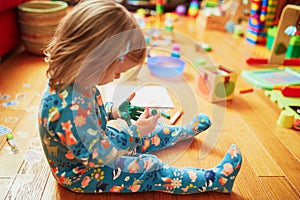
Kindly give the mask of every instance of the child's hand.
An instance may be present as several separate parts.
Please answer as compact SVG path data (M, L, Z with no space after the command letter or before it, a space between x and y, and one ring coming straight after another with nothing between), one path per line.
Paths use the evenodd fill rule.
M131 105L131 103L127 103L125 100L118 108L114 106L112 108L112 117L115 119L120 118L125 119L129 118L130 119L137 120L140 116L144 110L144 108L143 107L135 106Z
M155 127L160 116L160 113L158 113L154 115L150 115L150 112L148 107L146 107L144 111L140 116L139 118L135 123L135 124L140 132L142 136L144 136L154 131Z
M136 120L138 119L144 110L145 108L137 106L132 105L128 99L124 101L123 101L116 112L118 116L117 118L121 118L125 120L130 127L131 124L131 119Z
M112 109L111 114L113 119L117 119L121 117L121 115L119 109L115 106L113 106Z

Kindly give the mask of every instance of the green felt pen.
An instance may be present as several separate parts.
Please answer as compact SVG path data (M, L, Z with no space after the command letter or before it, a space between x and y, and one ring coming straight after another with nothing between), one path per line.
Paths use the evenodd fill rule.
M144 107L138 106L133 106L134 109L140 111L144 111L146 109Z
M166 117L164 118L170 119L170 115L166 113L162 112L160 112L161 116ZM157 114L157 110L154 109L151 111L152 115L153 115Z

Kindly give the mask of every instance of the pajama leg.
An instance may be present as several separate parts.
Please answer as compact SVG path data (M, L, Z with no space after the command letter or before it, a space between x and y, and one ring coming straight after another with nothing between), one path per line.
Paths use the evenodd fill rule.
M231 192L236 177L241 167L242 159L239 149L234 145L231 146L221 162L216 167L209 169L200 169L188 167L183 168L179 168L167 165L161 161L155 156L147 154L141 154L136 157L128 156L124 156L112 163L113 167L106 166L99 169L95 168L91 175L83 179L89 180L88 184L83 188L84 192L122 192L126 193L134 192L157 191L179 194L185 194L198 193L212 191L227 193Z
M180 141L186 140L194 137L198 134L204 131L210 127L211 123L209 119L206 115L202 114L199 114L194 118L187 124L183 126L164 126L158 127L151 133L149 137L144 137L142 141L142 145L136 148L136 152L139 153L151 152L163 149L167 147L169 147L175 144Z
M215 191L225 193L230 193L232 189L235 179L240 169L242 161L242 158L238 148L232 144L228 151L220 163L215 167L211 169L200 169L187 167L185 168L178 168L170 166L164 165L157 173L160 179L158 184L154 181L154 186L153 190L158 191L168 192L178 194L185 194L206 192L211 191Z

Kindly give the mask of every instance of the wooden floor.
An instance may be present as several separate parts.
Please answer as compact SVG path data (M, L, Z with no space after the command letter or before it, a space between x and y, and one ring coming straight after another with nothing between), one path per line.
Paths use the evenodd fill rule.
M17 154L12 154L2 134L0 138L0 199L24 199L36 200L41 199L45 200L54 199L62 200L93 199L177 199L253 199L288 200L299 199L300 189L300 132L290 129L282 128L276 125L280 110L260 89L252 93L241 94L237 91L249 86L239 75L233 100L223 104L212 104L202 98L195 88L194 95L199 106L199 112L207 112L212 118L213 126L190 143L182 143L157 154L161 159L179 167L187 166L207 168L215 166L223 156L230 144L235 143L240 147L243 158L243 164L231 194L209 193L190 195L176 195L154 192L131 194L76 194L58 186L51 175L40 145L37 127L37 114L39 102L46 82L45 73L47 66L43 61L42 57L32 55L25 52L22 46L2 59L0 63L0 124L11 128L19 150ZM238 73L245 69L257 69L246 64L245 60L250 56L256 56L267 57L269 53L264 47L252 45L245 41L245 38L235 38L229 33L223 33L216 31L205 31L201 23L190 19L180 19L174 28L181 27L180 31L192 37L197 41L205 42L211 45L213 50L209 55L214 62L233 69ZM187 70L183 75L192 83L196 81L195 74ZM199 151L200 147L213 148L207 155L199 158ZM15 106L4 107L3 103L14 100L18 101ZM188 144L188 149L184 149Z

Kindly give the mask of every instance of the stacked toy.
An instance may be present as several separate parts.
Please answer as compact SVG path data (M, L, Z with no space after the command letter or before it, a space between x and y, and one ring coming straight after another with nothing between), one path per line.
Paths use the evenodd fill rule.
M248 22L248 28L246 36L246 40L254 44L266 44L267 33L267 29L273 25L273 21L275 17L276 6L278 1L276 0L252 0L251 6L250 15Z
M191 1L191 2L188 9L188 16L193 17L197 17L199 10L199 2L196 0L195 0Z
M278 4L278 0L268 0L267 11L265 21L265 25L266 27L270 27L274 25L274 22L276 13L276 9Z
M155 6L156 10L156 13L158 16L163 15L164 11L164 0L157 0L156 3L156 8Z

